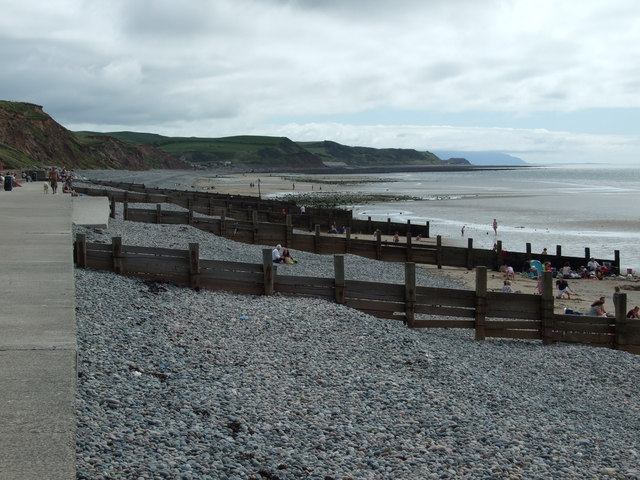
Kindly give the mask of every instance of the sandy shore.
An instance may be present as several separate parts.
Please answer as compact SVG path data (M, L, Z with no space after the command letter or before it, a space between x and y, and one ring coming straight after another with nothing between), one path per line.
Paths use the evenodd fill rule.
M216 193L258 196L267 196L273 194L294 193L314 193L343 192L363 183L370 183L375 181L374 177L349 176L347 181L342 175L325 175L289 174L263 173L210 174L202 175L195 178L192 186L198 190L211 191Z
M614 314L613 296L615 287L620 287L620 292L627 295L627 311L640 303L640 280L636 278L628 279L624 277L606 277L602 280L586 280L582 279L568 280L569 287L573 292L570 298L554 299L555 313L562 313L567 308L586 314L591 304L601 296L605 296L605 311ZM461 282L466 288L475 289L475 270L470 271L465 269L446 267L439 269L431 264L422 266L434 274L438 274ZM515 280L511 280L512 288L524 294L536 294L536 280L516 274ZM503 273L488 271L487 288L491 291L500 291L505 279ZM556 292L554 279L554 294Z

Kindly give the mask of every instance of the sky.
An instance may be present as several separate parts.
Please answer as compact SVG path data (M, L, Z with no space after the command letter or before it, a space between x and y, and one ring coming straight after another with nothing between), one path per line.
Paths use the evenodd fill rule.
M420 150L501 151L535 164L584 163L640 164L640 4L635 0L289 0L19 0L0 0L0 99L38 104L59 123L71 130L148 132L172 136L218 137L245 134L285 136L295 141L331 140L348 145L382 148L414 148Z

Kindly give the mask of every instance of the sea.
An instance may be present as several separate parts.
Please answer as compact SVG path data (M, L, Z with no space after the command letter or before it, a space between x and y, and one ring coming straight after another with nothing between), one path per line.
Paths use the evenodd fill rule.
M473 238L474 248L492 248L497 240L501 240L504 250L526 252L526 242L531 244L532 252L541 253L545 247L551 255L556 252L556 246L560 244L563 254L571 256L584 256L587 247L595 258L614 259L614 250L619 250L621 258L621 273L640 273L640 167L618 166L576 166L530 167L512 169L447 172L394 173L370 175L374 183L364 183L349 187L349 191L356 192L410 195L416 199L350 206L355 217L382 220L389 218L395 222L430 223L430 237L441 235L448 244L467 245L468 238ZM495 234L492 225L494 217L499 225Z

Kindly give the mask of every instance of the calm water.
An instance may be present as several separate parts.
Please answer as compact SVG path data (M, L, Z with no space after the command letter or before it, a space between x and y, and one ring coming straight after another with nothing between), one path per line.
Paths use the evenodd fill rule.
M469 172L411 173L385 174L390 182L366 184L351 187L352 191L401 193L422 198L424 200L352 206L355 216L403 222L409 219L414 223L430 221L432 236L439 235L466 246L468 238L473 238L475 248L491 248L496 240L501 240L506 250L525 251L526 243L531 242L533 252L540 252L546 247L550 253L555 253L557 245L561 245L564 254L581 257L588 246L595 257L613 258L615 249L620 250L622 271L631 268L640 272L640 168L618 167L545 167L512 170ZM498 222L498 235L494 235L491 224L495 217ZM464 239L461 235L462 225L466 225Z

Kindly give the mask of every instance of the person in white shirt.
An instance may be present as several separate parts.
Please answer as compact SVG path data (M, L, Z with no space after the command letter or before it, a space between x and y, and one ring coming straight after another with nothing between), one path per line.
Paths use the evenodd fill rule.
M283 248L279 243L272 251L272 259L273 263L283 263L282 252Z

